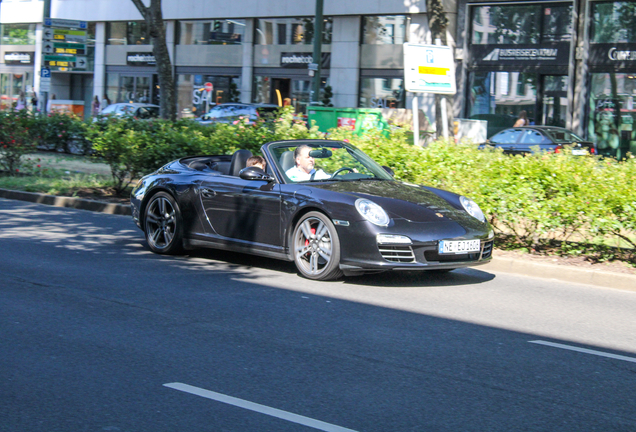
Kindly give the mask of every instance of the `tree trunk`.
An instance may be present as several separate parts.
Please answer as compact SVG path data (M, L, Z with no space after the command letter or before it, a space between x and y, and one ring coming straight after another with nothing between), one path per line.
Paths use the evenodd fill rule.
M444 10L443 4L443 0L426 0L428 21L433 43L439 38L442 45L447 46L448 43L446 35L448 24L448 19ZM445 95L435 94L435 114L436 134L438 139L443 136L442 103L446 103L447 121L449 137L453 137L453 125L454 123L452 98Z
M166 40L164 23L162 13L162 7L161 0L150 0L150 6L145 6L141 0L131 0L137 8L146 22L153 47L153 52L157 66L159 86L160 114L162 118L176 120L176 90L171 61Z

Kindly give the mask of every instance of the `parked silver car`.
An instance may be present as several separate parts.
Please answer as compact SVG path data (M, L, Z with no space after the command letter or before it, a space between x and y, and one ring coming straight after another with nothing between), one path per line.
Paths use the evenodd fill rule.
M276 104L258 104L236 103L224 103L216 105L212 108L204 115L196 119L198 123L206 125L217 123L231 123L246 118L248 123L252 123L261 118L273 117L279 108Z
M103 109L100 114L106 116L112 115L123 116L129 116L141 119L146 119L159 117L160 109L158 105L142 103L116 103L108 106Z

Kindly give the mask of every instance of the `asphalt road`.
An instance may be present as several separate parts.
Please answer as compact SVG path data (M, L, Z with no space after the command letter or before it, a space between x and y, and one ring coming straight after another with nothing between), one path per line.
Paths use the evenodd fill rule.
M469 269L443 275L382 273L323 284L299 278L292 263L206 250L178 258L151 254L130 218L0 199L0 431L336 431L636 431L636 293Z

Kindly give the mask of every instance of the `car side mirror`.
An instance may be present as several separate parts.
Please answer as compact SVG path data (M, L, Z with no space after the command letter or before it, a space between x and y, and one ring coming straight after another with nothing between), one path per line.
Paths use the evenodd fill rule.
M394 176L394 172L390 167L386 166L382 166L382 167L387 173L393 177Z
M252 181L254 180L270 182L274 182L275 178L268 174L257 168L252 167L248 167L240 171L239 175L240 179Z

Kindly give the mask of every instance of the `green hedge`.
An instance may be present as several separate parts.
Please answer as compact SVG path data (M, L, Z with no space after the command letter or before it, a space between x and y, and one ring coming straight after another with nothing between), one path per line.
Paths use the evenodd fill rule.
M326 135L296 119L288 108L273 122L225 124L202 126L190 120L171 122L164 120L107 119L78 127L75 133L81 133L91 145L96 158L109 164L119 191L123 191L133 179L155 170L170 161L185 156L211 154L230 154L243 147L257 154L262 144L281 139L323 138L347 140L363 150L382 165L390 166L399 180L438 187L468 196L475 200L489 216L501 245L532 250L551 248L563 254L583 253L589 255L593 252L601 259L619 256L636 264L636 159L632 156L621 162L595 157L574 157L568 151L558 154L538 154L512 157L502 154L500 150L478 150L474 144L457 144L438 141L424 149L410 144L406 129L397 129L388 136L372 131L358 137L346 130L332 130ZM0 118L4 123L11 122L24 136L23 117L13 116ZM24 145L16 146L16 153L28 150L34 136L24 138ZM68 127L62 122L46 119L48 127ZM7 154L0 149L0 163L9 161Z

